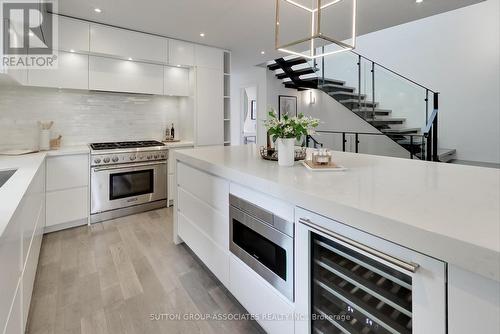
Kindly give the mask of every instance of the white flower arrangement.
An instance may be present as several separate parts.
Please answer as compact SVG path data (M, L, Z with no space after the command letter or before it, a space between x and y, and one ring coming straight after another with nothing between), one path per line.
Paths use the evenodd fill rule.
M269 118L263 122L274 142L279 138L295 138L296 140L300 140L302 136L315 134L315 129L319 124L321 120L308 116L304 116L302 113L297 116L292 117L288 117L288 115L283 115L281 119L277 119L275 110L270 109L268 113Z

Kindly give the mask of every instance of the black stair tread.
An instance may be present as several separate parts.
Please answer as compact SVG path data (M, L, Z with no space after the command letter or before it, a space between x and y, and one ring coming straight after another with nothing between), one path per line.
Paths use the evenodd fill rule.
M422 130L419 128L406 128L394 129L390 128L392 129L386 129L382 130L382 132L392 134L412 134L420 132Z
M334 91L336 92L329 92L328 94L331 96L348 96L357 97L359 96L358 93L350 92ZM361 99L362 99L366 98L366 94L361 94Z
M305 78L301 80L306 81L317 81L318 83L325 84L326 84L345 85L345 81L338 80L334 79L326 78L325 79L317 77L313 77L309 78Z
M307 60L301 57L297 57L289 60L282 59L285 61L285 65L290 66L290 67L293 66L301 64L307 63ZM275 60L275 63L267 65L268 69L272 70L276 70L281 68L281 64L280 66Z
M322 91L331 92L342 91L353 92L357 89L356 88L343 85L331 84L327 84L321 85L322 84L318 85L318 88L324 90Z
M309 68L305 68L296 70L293 70L293 74L296 76L300 76L301 75L314 73L318 70L310 67ZM286 73L285 72L277 74L276 73L276 77L279 79L289 78L288 77L290 76Z
M387 117L385 118L365 118L365 120L371 123L380 124L403 124L406 120L406 118L397 118Z
M386 109L381 109L375 108L375 110L372 109L374 108L358 108L356 109L352 109L352 111L358 113L362 113L366 112L367 113L372 112L374 111L376 115L379 114L387 114L387 115L392 113L392 110Z

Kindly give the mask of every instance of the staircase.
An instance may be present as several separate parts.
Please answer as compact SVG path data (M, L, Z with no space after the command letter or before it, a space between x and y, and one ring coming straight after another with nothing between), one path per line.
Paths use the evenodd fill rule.
M338 78L330 78L325 76L325 57L321 61L320 67L316 62L309 62L304 57L292 56L276 59L267 64L268 69L274 71L276 78L281 80L286 88L296 89L300 91L312 89L321 90L343 105L366 122L370 124L379 131L378 135L385 135L407 150L411 157L426 160L439 160L439 156L449 156L450 152L446 151L437 153L437 93L415 83L384 67L380 67L386 72L397 77L399 81L403 79L415 84L418 89L422 88L425 95L424 107L425 117L429 122L428 114L429 110L428 103L430 94L434 96L434 104L435 116L430 122L419 127L407 126L407 118L393 116L393 110L383 108L384 101L375 101L374 97L369 97L365 94L359 92L361 79L362 69L360 64L364 61L369 61L368 66L371 66L371 74L362 79L366 81L372 80L371 85L373 92L372 96L376 96L375 91L376 86L375 73L379 69L375 66L381 66L351 51L357 62L354 66L359 66L358 82L348 84ZM425 127L428 132L422 132ZM335 59L334 55L328 59Z

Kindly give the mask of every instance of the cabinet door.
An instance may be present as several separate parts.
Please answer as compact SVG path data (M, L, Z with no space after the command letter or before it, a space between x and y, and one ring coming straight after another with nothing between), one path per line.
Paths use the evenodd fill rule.
M223 77L222 70L199 67L197 68L196 95L196 133L195 135L196 145L222 145L224 141L223 110Z
M164 95L181 96L189 96L189 71L187 68L173 67L168 67L168 66L164 68L165 77L164 86Z
M60 16L58 16L58 21L59 29L58 28L59 45L58 46L59 50L68 51L83 52L85 53L89 51L89 32L90 26L88 22L77 20L72 19Z
M88 89L88 55L60 51L58 57L58 69L30 69L28 73L28 84L32 86L78 89Z
M175 40L169 40L169 56L168 63L174 65L194 66L194 44L186 42Z
M89 63L89 89L94 90L137 93L163 95L163 90L164 73L163 66L151 64L100 57L94 56L90 56Z
M66 190L50 192L46 194L46 227L49 227L60 224L69 223L81 220L87 219L89 214L88 203L89 196L87 187L75 188Z
M223 69L223 51L219 49L214 48L200 45L195 45L195 65L197 66L210 68L220 70L222 73Z
M47 158L47 191L51 191L79 187L87 186L89 177L89 167L88 154L82 155L75 155L51 157Z
M22 316L22 302L21 283L19 283L16 292L11 311L6 323L5 328L5 334L20 334L24 333L23 329ZM2 324L3 326L3 321Z
M92 24L90 28L90 52L95 53L114 56L126 59L131 58L135 60L151 61L164 63L167 57L166 50L168 41L164 38L117 28L114 28L100 25Z

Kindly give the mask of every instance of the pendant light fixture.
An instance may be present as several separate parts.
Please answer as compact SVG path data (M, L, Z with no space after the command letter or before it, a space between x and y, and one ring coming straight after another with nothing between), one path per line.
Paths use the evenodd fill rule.
M354 49L356 41L356 10L357 0L276 0L275 45L277 50L311 59L317 58Z

